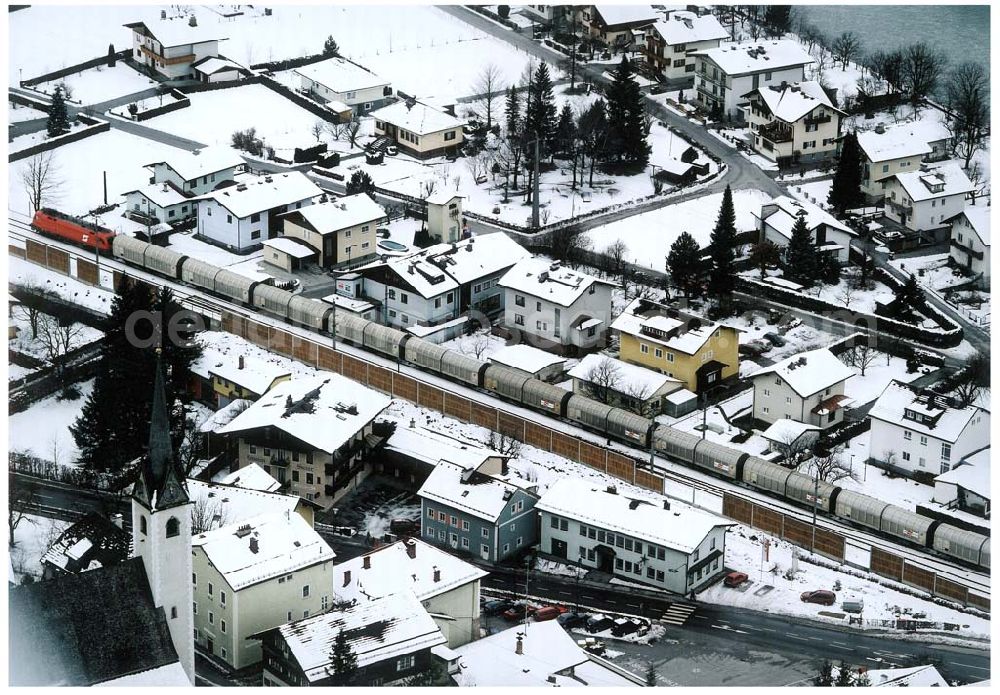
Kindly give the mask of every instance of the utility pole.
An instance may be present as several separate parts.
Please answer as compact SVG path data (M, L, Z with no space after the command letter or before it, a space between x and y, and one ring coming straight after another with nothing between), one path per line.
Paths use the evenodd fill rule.
M537 230L539 226L539 138L537 130L535 134L534 149L533 176L532 205L532 227Z
M810 552L814 554L815 548L818 498L819 468L817 467L815 475L814 484L813 506L812 521L812 526L811 545Z
M528 611L528 602L529 580L530 564L531 560L530 556L525 558L525 587L524 610L524 619L525 633L527 632L529 620Z

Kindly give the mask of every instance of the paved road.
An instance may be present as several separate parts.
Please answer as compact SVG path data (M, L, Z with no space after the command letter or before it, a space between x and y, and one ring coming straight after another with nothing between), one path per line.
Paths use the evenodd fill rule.
M160 142L170 146L191 151L205 148L205 144L161 131L138 123L113 116L105 115L104 117L110 122L111 127L133 135Z

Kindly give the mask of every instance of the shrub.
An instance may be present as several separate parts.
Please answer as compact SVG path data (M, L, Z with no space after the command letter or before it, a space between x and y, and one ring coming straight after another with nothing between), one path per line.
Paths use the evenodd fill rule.
M57 400L62 401L73 401L77 400L81 397L81 393L77 385L68 385L57 395Z
M497 10L498 15L503 19L508 19L510 12L510 7L507 5L498 5Z

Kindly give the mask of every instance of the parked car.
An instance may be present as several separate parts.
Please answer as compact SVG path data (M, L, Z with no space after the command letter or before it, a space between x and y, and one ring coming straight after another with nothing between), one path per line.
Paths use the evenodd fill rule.
M756 347L761 353L765 353L771 350L772 346L771 343L765 340L757 339L750 341L746 344Z
M610 629L615 622L609 617L603 614L595 614L588 619L586 625L587 631L591 633L601 632Z
M569 610L567 608L560 606L543 606L534 612L534 620L540 622L555 619Z
M827 590L815 590L811 591L803 592L800 597L801 601L808 603L813 603L830 606L836 603L836 595L834 592Z
M767 332L769 333L765 333L763 337L773 345L777 347L780 347L785 345L787 341L776 333L772 332Z
M588 619L588 615L584 613L580 613L572 611L563 613L556 618L559 624L566 629L570 629L577 626L585 625Z
M517 622L527 617L531 617L535 612L537 608L521 603L517 603L501 613L502 618L509 622Z
M724 579L724 586L732 588L738 587L749 580L748 575L742 572L729 572Z
M668 91L668 85L661 83L657 83L652 86L649 91L650 94L660 94Z
M622 618L614 621L612 628L612 635L619 637L637 632L640 626L639 622L632 619Z
M748 343L741 343L738 347L738 354L752 357L756 357L762 354L762 352L759 347Z
M511 608L514 606L514 602L507 599L488 600L483 606L483 612L487 615L498 615Z

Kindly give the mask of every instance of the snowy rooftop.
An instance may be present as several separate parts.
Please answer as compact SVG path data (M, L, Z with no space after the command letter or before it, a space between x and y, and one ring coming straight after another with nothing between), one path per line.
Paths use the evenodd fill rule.
M608 359L612 363L618 380L611 390L648 398L660 392L664 388L673 385L675 389L680 387L681 382L664 374L636 365L598 354L589 354L568 372L569 376L584 381L589 381L592 371Z
M419 496L433 502L439 502L463 511L492 523L496 521L515 492L519 490L518 486L495 477L478 472L442 459L435 467L418 492Z
M611 329L642 338L642 340L663 345L670 349L692 355L698 352L716 330L732 327L676 312L676 317L667 315L668 307L637 298L630 303L611 325Z
M249 72L245 67L231 60L215 56L210 56L192 64L192 68L204 74L210 75L227 70L235 70L243 72Z
M90 513L82 519L66 529L45 552L41 559L42 565L49 564L69 572L79 572L107 565L112 565L128 558L131 550L131 536L104 517L96 513Z
M950 138L950 133L944 124L936 121L925 120L911 123L903 123L891 126L885 129L884 133L879 133L874 130L858 133L858 143L865 155L873 162L881 162L910 156L917 157L928 154L933 151L929 144Z
M169 161L155 162L144 165L148 168L160 163L166 164L181 176L185 181L190 181L199 177L243 166L245 162L236 151L228 147L216 146L193 152L181 150L176 150L176 154L171 153Z
M669 46L692 43L703 41L728 39L729 34L714 15L709 14L701 16L685 11L672 12L667 21L657 21L654 25L655 30Z
M966 218L981 241L986 246L990 246L990 208L982 205L971 205L966 207L960 215Z
M786 444L797 441L804 434L808 432L818 432L821 428L789 419L782 419L776 421L760 434L767 440L780 444Z
M773 374L781 378L801 397L805 398L835 385L853 376L855 372L836 357L829 349L823 348L796 354L750 375L755 380L761 376Z
M767 86L755 90L750 94L758 94L776 118L789 123L794 123L807 115L819 106L825 106L838 112L843 113L833 105L828 96L817 81L804 81L783 86L777 85Z
M359 314L375 308L375 304L367 300L351 298L335 293L322 297L322 301L335 306L346 311Z
M460 671L454 677L459 686L472 687L557 687L632 687L638 684L592 660L556 620L542 622L531 623L530 627L516 626L458 647ZM521 636L522 653L517 655L517 643Z
M287 173L278 173L245 178L238 184L214 191L196 198L200 200L214 199L238 218L242 218L288 204L309 200L322 194L322 190L301 172L294 171Z
M440 189L425 198L425 201L430 204L441 205L447 204L456 198L463 198L467 197L449 190Z
M331 652L341 630L356 657L358 667L364 667L444 644L447 640L431 617L410 592L399 592L373 601L360 603L345 610L336 610L283 625L277 628L292 653L295 660L309 681L323 680L332 673Z
M168 207L186 202L190 200L173 186L167 183L156 183L147 185L137 189L123 192L123 195L133 192L138 192L159 207Z
M465 123L445 112L418 102L409 102L413 105L408 108L408 102L404 101L398 102L374 111L369 114L377 120L387 122L421 136L445 130L464 127Z
M817 205L807 201L801 201L785 196L780 196L765 204L762 213L767 224L784 237L790 240L792 233L792 229L800 212L805 212L807 228L811 231L816 230L820 225L824 225L828 228L841 231L852 236L856 236L856 232L839 221ZM777 209L767 215L766 208L770 205L776 205Z
M630 23L641 22L653 23L659 17L659 13L650 5L643 5L639 4L633 5L602 4L592 6L608 26Z
M411 428L399 426L385 443L386 450L404 454L433 465L444 459L466 468L477 468L491 458L506 458L499 453L472 442L459 439L437 432L422 428Z
M230 403L216 411L203 422L199 427L199 431L204 432L215 432L224 426L228 424L252 402L250 399L234 399Z
M300 216L315 231L323 235L339 231L350 227L387 219L386 211L364 192L322 203L318 203L304 207L289 214L296 217Z
M957 162L946 162L926 170L898 173L893 176L911 198L915 201L921 201L968 193L975 188L961 167Z
M318 450L331 454L360 431L390 405L391 399L387 396L337 374L328 373L321 376L294 379L280 383L219 431L223 433L236 433L268 427L274 427Z
M178 17L180 18L142 21L127 24L123 26L141 32L142 27L166 48L204 42L226 40L219 28L209 25L190 26L187 17Z
M567 359L525 344L517 344L503 347L489 356L490 361L498 364L505 365L532 374L551 366L564 363Z
M536 505L536 509L592 524L603 529L620 532L641 540L661 545L686 553L691 553L714 527L730 525L727 519L674 502L669 510L643 499L634 506L634 500L622 494L614 494L594 487L592 483L572 478L562 478L549 488Z
M918 402L916 393L901 382L893 380L886 387L869 412L870 417L879 419L888 423L953 443L959 438L971 420L981 413L988 418L989 414L974 406L968 406L964 408L955 408L945 405L930 412L937 416L936 423L926 423L904 418L905 410L914 410L928 414L925 404Z
M971 491L987 499L991 498L990 486L989 447L973 456L966 457L960 464L948 471L936 477L936 481L944 483L950 483Z
M934 665L924 665L907 668L867 670L867 675L871 687L949 687L948 682L943 678Z
M295 258L308 258L315 255L318 251L306 243L293 237L274 237L276 238L264 240L261 245L270 247Z
M388 85L389 81L382 78L370 71L341 58L336 57L316 63L296 68L295 72L311 81L319 83L336 93L344 93Z
M563 306L570 306L586 293L593 285L602 284L610 287L614 284L568 268L543 257L532 257L521 260L500 279L499 285Z
M695 52L693 55L706 57L716 64L722 71L731 76L760 72L769 72L785 68L809 64L814 62L811 56L796 40L770 40L768 41L752 41L732 43L725 43L716 48Z
M194 536L191 543L194 548L201 548L209 560L235 592L274 577L335 559L334 552L327 544L299 514L287 510L262 515Z
M276 364L249 356L239 355L235 357L221 354L213 350L205 350L196 362L197 366L191 369L198 374L205 372L210 376L216 376L246 389L254 394L263 395L277 379L290 376L289 370Z
M303 499L295 496L238 486L234 484L210 483L190 478L187 481L189 499L194 503L194 513L210 517L203 520L205 527L217 528L247 521L263 514L288 511L294 514L300 503L306 503ZM223 477L230 477L236 474L228 474Z
M405 590L410 589L419 601L426 600L485 577L489 573L420 540L411 538L405 541L400 541L339 564L332 568L334 592L340 600L356 600L362 603ZM344 579L348 571L350 575L348 583L344 587ZM368 558L369 568L364 567L365 558ZM435 582L435 570L439 573Z
M148 686L161 688L178 687L191 687L192 685L181 663L177 661L171 664L131 674L94 684L94 687L144 687Z
M230 485L250 490L269 492L275 492L281 487L281 483L270 475L258 463L252 463L244 467L213 480L219 484Z

